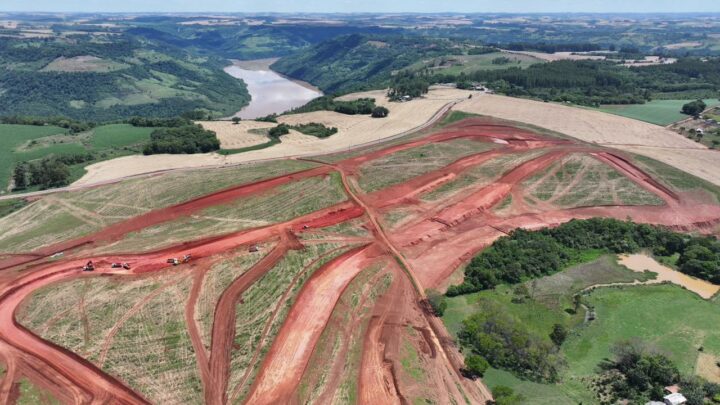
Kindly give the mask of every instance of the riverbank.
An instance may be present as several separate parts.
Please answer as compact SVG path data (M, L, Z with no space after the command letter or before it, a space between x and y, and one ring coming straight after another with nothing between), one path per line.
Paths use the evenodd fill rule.
M249 105L233 115L245 119L253 119L273 114L280 114L284 112L303 105L313 99L324 95L320 90L308 83L291 79L271 70L269 66L278 59L262 59L258 60L243 61L233 60L233 64L225 68L225 72L234 77L243 80L247 85L251 98Z

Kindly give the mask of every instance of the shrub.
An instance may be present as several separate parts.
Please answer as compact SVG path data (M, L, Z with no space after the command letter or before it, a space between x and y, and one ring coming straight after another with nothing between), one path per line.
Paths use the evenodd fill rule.
M372 112L371 116L374 118L384 118L388 116L390 111L386 108L382 106L378 106L373 109Z
M465 372L472 377L482 377L490 365L487 360L483 357L478 355L473 354L469 354L465 359Z
M446 310L447 306L447 300L445 296L434 290L431 289L427 291L428 302L432 309L435 315L440 317L444 315L444 311Z

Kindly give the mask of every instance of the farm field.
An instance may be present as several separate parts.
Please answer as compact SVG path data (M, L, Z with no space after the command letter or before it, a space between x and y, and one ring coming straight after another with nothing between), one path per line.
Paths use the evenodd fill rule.
M408 69L412 70L416 70L427 67L438 73L457 75L461 73L469 74L479 70L494 70L505 69L512 67L526 68L531 65L537 63L543 63L543 60L534 56L521 54L514 54L499 52L492 52L487 54L477 55L453 55L420 62L410 66ZM505 57L509 60L507 61L493 63L494 60Z
M623 105L602 105L599 110L605 112L654 124L664 126L668 125L674 122L682 120L689 117L681 113L681 109L684 104L694 100L653 100L643 104ZM710 107L720 104L717 99L707 99L703 101Z
M702 179L720 186L720 175L708 168L720 166L720 155L695 142L666 129L644 122L588 109L577 108L556 104L502 96L484 94L454 106L454 110L500 118L532 125L571 136L582 141L611 147L621 150L640 154L673 166ZM683 149L682 153L677 153L676 149Z
M451 299L444 319L437 319L422 303L427 289L444 290L450 278L476 253L515 227L536 229L577 219L611 217L705 233L720 221L720 209L707 182L684 176L602 146L582 143L488 117L462 117L454 122L365 150L332 158L331 165L318 161L279 160L234 167L164 173L81 190L41 196L0 220L0 360L15 365L8 379L47 387L49 395L64 402L103 400L125 403L233 403L344 402L481 403L492 397L485 383L462 377L463 355L452 342L464 317L484 304L506 308L539 333L559 322L571 327L582 324L584 314L564 312L571 301L569 292L602 282L643 282L650 276L619 267L600 252L587 253L587 263L530 284L536 298L515 305L511 287ZM568 380L546 394L592 402L579 380ZM686 298L684 290L672 287L663 299L695 305L701 313L717 303ZM569 357L586 367L608 342L593 346L586 358L571 350L574 337L567 341ZM603 200L578 198L590 187L618 194L609 208ZM598 322L621 322L604 313L602 289L587 296L597 309ZM715 332L703 329L708 354L714 353ZM490 371L486 382L492 387L504 378L501 371ZM639 295L635 297L651 312L656 298ZM617 336L641 331L618 326ZM657 168L647 175L640 164ZM91 260L93 271L82 271ZM112 263L128 263L127 270ZM531 205L524 196L537 198Z
M405 103L390 103L387 99L385 90L356 93L341 97L345 100L353 98L368 97L376 98L377 105L384 105L390 109L390 115L384 119L377 119L369 116L347 115L329 111L321 111L283 116L279 117L279 122L294 125L316 122L331 127L338 127L338 133L328 138L322 139L293 131L288 135L281 137L281 143L265 148L225 156L213 153L208 154L178 155L128 156L94 164L87 167L88 173L77 181L74 185L88 185L134 175L158 171L185 168L218 167L255 161L334 153L342 151L365 144L375 143L420 129L427 123L434 123L433 118L439 118L450 103L466 100L470 92L451 88L435 87L424 97ZM223 129L227 124L217 124L213 122L209 128L216 126L220 129L221 141L228 145L256 145L262 143L257 134L241 130L246 126L255 126L255 124L240 124L237 130L233 127ZM267 123L260 123L257 128L267 128Z
M69 165L71 176L69 182L77 180L85 174L84 167L92 163L121 156L140 153L141 147L149 138L153 128L142 128L134 127L128 124L111 124L99 126L86 132L70 135L66 129L54 126L41 126L0 124L0 148L2 152L0 167L0 190L7 192L13 169L17 163L35 161L49 156L78 155L92 154L93 158L90 162Z

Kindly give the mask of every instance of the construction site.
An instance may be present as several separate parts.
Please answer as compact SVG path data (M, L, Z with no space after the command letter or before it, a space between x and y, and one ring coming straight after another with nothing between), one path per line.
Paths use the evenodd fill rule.
M436 403L483 403L493 397L481 379L467 379L461 371L464 361L453 336L426 305L426 289L444 290L458 279L464 265L483 248L517 228L534 229L556 226L571 220L604 217L665 226L673 230L718 235L720 216L717 187L652 159L493 118L470 117L387 142L340 154L178 174L162 174L84 190L39 197L33 204L0 220L3 226L17 227L18 236L0 238L0 361L4 367L0 403L14 403L28 390L68 403L259 404L298 403L337 403L410 404L421 398ZM33 222L46 225L43 231L21 229L34 205L45 199L52 199L68 213L46 209L32 211ZM206 184L202 196L177 193L184 181ZM226 180L210 188L212 172ZM165 202L154 206L141 205L149 199ZM173 192L156 185L174 183ZM154 199L152 192L176 196ZM78 226L76 218L89 222Z

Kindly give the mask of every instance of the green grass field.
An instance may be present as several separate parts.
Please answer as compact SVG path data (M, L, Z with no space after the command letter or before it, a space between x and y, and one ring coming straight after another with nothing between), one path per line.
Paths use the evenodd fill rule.
M102 126L94 129L91 142L92 147L97 150L101 149L122 147L136 145L148 140L151 132L156 128L147 128L137 127L127 124L113 124Z
M100 126L85 133L72 135L67 134L67 130L56 126L40 126L0 124L0 193L7 190L13 169L18 162L38 160L51 155L66 155L92 153L95 159L91 161L71 166L71 182L76 180L84 174L84 167L96 162L130 154L140 153L142 144L147 140L154 128L146 128L134 127L128 124L113 124ZM24 191L34 191L34 187Z
M4 192L8 185L8 181L16 161L15 149L21 146L26 142L44 137L66 133L67 130L54 126L32 126L22 125L0 124L0 193Z
M512 303L514 286L500 286L494 290L450 298L443 320L451 333L457 334L465 318L478 310L480 299L493 301L539 336L546 337L555 323L562 323L572 331L561 349L567 362L559 384L540 384L520 379L507 371L490 369L483 378L490 388L499 385L510 386L526 398L528 404L573 404L598 402L587 385L587 379L595 373L598 363L611 356L610 349L616 342L633 338L640 338L669 356L684 374L694 373L699 347L704 347L704 353L720 357L720 331L715 327L720 321L720 313L717 301L706 301L694 294L674 285L658 285L611 287L597 289L585 296L585 303L595 308L597 319L587 324L583 323L584 311L572 316L564 310L572 306L572 295L592 285L611 283L628 283L651 278L652 274L635 273L617 264L613 256L605 255L591 262L572 267L562 272L527 283L531 298L522 303Z
M644 104L622 105L604 105L599 108L600 111L635 119L658 125L664 126L683 119L688 118L688 116L680 112L682 105L693 100L653 100ZM714 106L720 104L717 99L704 100L708 106Z

